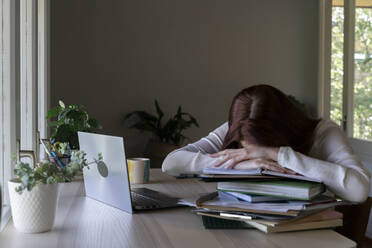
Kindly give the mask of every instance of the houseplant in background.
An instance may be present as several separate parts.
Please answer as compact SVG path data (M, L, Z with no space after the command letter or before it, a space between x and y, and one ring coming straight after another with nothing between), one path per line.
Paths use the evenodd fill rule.
M66 106L62 101L59 101L59 105L49 110L47 114L47 119L52 120L47 124L51 127L53 127L53 131L50 139L51 143L60 142L62 143L67 142L71 149L79 149L78 137L77 132L80 131L87 132L91 132L97 129L102 129L102 127L95 118L90 118L84 106L74 105L70 105Z
M54 162L66 164L70 161L71 151L79 149L78 135L78 131L88 132L92 132L96 129L101 129L102 127L95 118L90 118L84 106L78 105L66 105L60 100L58 105L49 110L46 118L50 120L48 124L52 129L52 134L49 141L45 141L44 148L50 151L49 155L49 159Z
M83 168L88 166L93 163L97 163L97 165L102 162L102 155L98 153L98 158L89 164L86 159L86 154L82 151L74 151L71 155L70 163L61 168L58 164L50 161L44 161L37 164L33 167L26 163L19 161L15 166L14 173L16 177L8 182L8 186L14 225L18 231L28 233L36 233L49 231L53 225L55 214L57 199L57 193L58 183L70 181L74 178L77 173L82 171Z
M138 130L152 133L153 137L149 140L144 154L151 159L151 167L157 168L161 167L162 162L169 152L178 148L188 138L183 135L183 131L192 126L200 127L197 121L191 114L182 111L181 105L178 108L176 114L163 124L162 119L163 121L164 114L160 107L156 99L155 102L156 115L143 111L133 111L123 116L123 124L127 123L130 118L137 118L134 123L130 127Z

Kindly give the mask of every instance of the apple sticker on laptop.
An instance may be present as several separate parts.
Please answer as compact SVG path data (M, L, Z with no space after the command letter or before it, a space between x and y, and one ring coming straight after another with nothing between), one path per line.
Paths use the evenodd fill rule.
M97 164L97 169L99 173L102 177L107 177L108 175L108 170L107 166L103 161L99 161Z

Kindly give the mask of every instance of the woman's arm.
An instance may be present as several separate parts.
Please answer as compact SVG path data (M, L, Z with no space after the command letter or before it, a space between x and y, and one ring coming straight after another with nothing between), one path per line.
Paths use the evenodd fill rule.
M218 158L211 158L208 154L216 153L222 148L223 141L228 129L228 124L227 122L222 125L216 129L207 136L194 143L188 145L172 152L167 156L162 165L162 171L172 175L187 174L195 174L200 173L204 168L211 167L220 159Z
M337 125L329 121L325 121L317 132L312 150L309 157L296 151L289 147L282 147L278 148L270 147L265 147L243 143L243 149L228 150L224 150L210 156L216 158L222 159L214 165L218 166L223 164L225 168L240 168L238 169L250 168L250 160L259 158L271 160L276 162L281 166L308 177L319 179L333 192L344 199L355 202L363 202L368 196L370 188L370 173L362 165L358 157L354 155L343 133Z
M323 130L318 136L313 149L313 153L318 158L313 158L294 151L291 147L281 147L278 154L278 164L306 176L319 179L334 193L344 199L355 202L363 202L368 196L370 188L370 173L362 165L358 157L354 155L350 147L347 142L346 138L338 126L328 121L328 127Z

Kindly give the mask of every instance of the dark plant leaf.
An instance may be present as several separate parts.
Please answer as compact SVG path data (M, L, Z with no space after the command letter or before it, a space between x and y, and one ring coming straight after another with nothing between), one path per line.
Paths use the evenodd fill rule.
M62 122L66 123L66 121L65 117L71 109L72 108L68 107L63 109L62 110L58 115L57 120L60 121L64 121Z
M52 118L57 117L62 110L62 107L60 106L56 106L52 108L47 112L46 120L47 119L48 119Z
M159 119L163 117L164 114L159 105L157 100L155 100L155 105L157 113L159 117Z
M155 104L156 110L158 117L156 117L143 111L136 111L129 113L122 117L123 123L128 119L134 115L138 116L140 120L130 127L143 131L147 131L151 132L157 136L161 142L166 142L172 144L178 145L182 143L186 138L186 137L182 135L182 132L193 125L199 127L199 125L195 118L191 115L187 113L182 112L182 108L183 107L179 106L175 115L166 122L164 126L161 125L161 120L164 115L163 111L161 109L157 100L155 100Z
M89 118L88 120L88 124L89 124L91 128L100 129L102 129L102 127L95 118Z
M73 109L66 113L65 118L69 120L70 123L83 123L88 121L88 116L86 112L81 111Z
M70 125L66 124L62 124L56 128L55 141L56 142L69 142L71 136L73 136L74 132L73 128ZM70 143L71 148L73 144Z
M156 123L158 119L155 116L148 113L144 111L135 111L130 113L129 113L124 117L123 121L125 121L130 118L130 117L134 115L138 116L141 120L141 121L145 121L154 123L154 124Z
M189 115L190 118L193 124L197 127L199 127L199 125L196 119L197 118L192 117L194 116Z
M131 126L131 128L133 128L137 129L141 131L146 131L155 132L156 130L156 128L148 123L137 123Z
M48 126L51 127L58 126L58 123L60 122L56 121L50 121L49 123L48 121Z

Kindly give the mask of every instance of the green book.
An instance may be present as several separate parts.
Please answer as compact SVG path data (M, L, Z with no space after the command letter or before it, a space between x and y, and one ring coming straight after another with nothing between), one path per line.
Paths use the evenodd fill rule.
M201 216L202 218L202 222L205 229L252 229L253 227L244 222L240 221L231 220L216 218L208 216Z
M287 199L306 200L310 200L316 196L324 192L325 188L322 183L305 181L283 180L279 181L276 180L272 181L259 181L255 182L249 181L222 182L218 182L217 190L221 191L232 192L261 195L272 196L279 197Z

